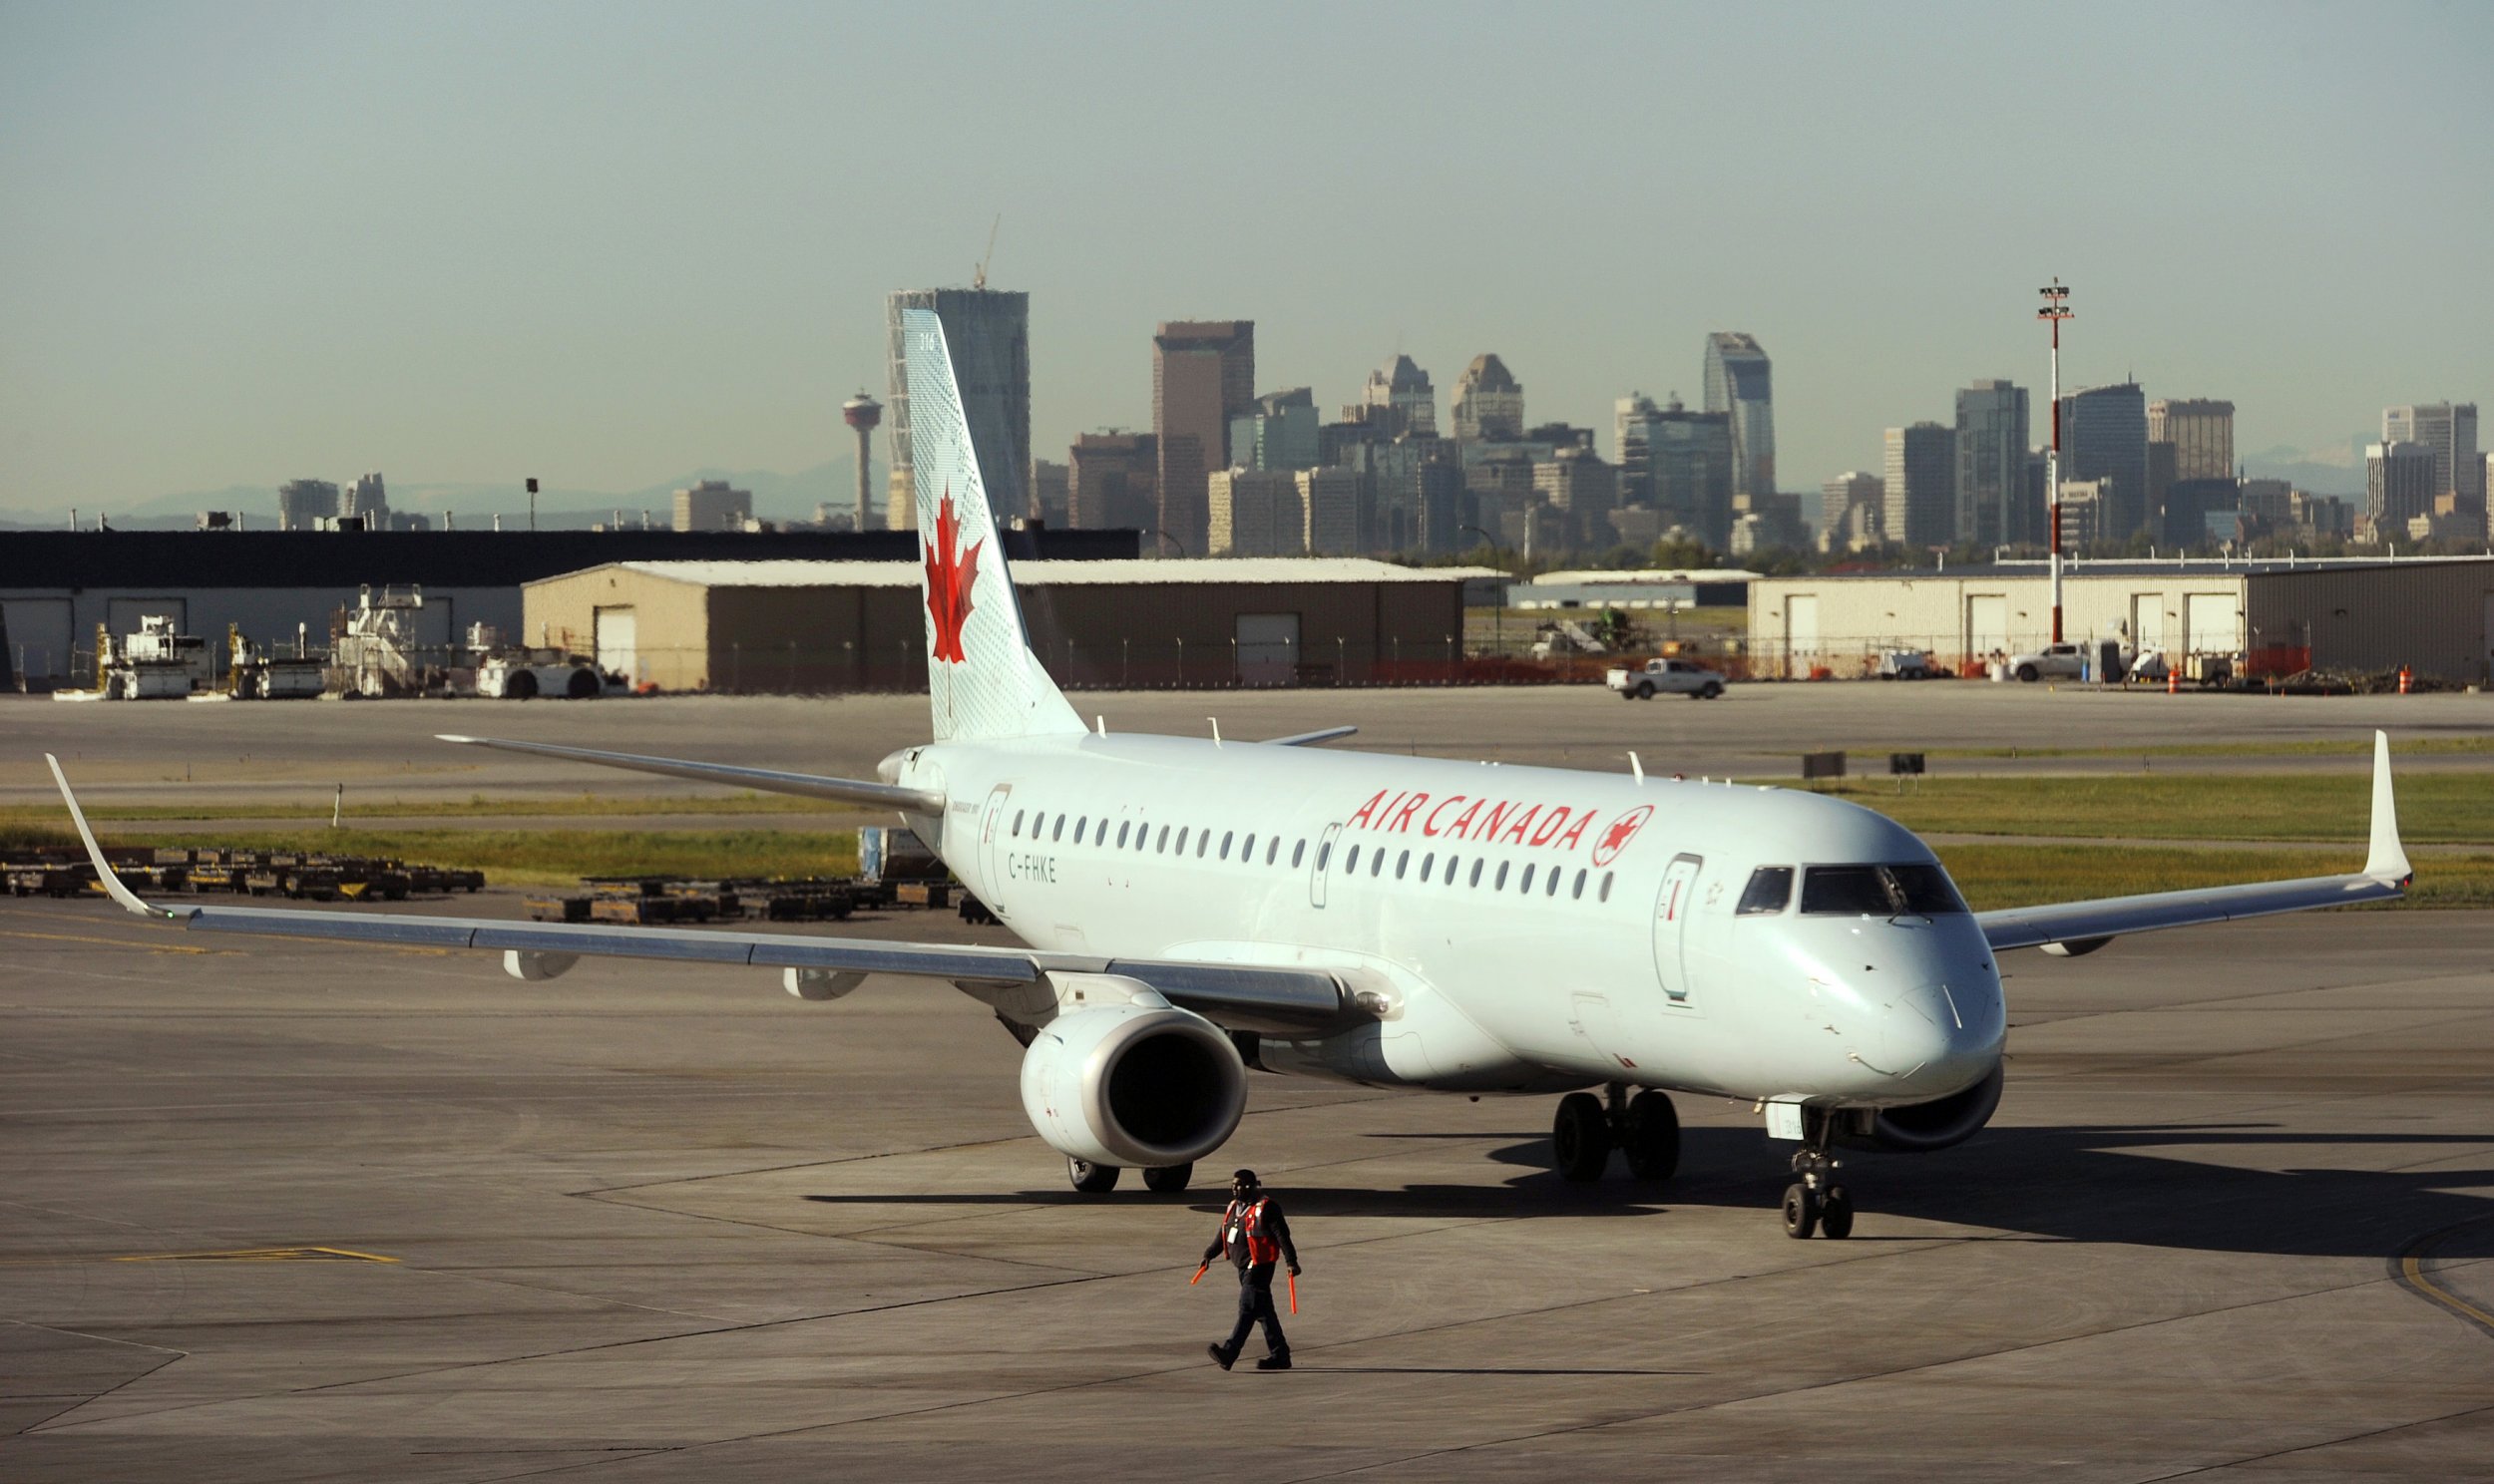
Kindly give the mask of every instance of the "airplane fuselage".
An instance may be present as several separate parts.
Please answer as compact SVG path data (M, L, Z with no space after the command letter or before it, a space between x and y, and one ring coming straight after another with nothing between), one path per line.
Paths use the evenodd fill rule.
M950 800L946 818L912 820L983 902L1032 946L1063 952L1324 967L1379 983L1391 1008L1380 1022L1320 1040L1261 1042L1257 1058L1272 1070L1455 1091L1532 1091L1608 1082L1829 1106L1888 1107L1939 1099L1983 1079L1997 1066L2006 1021L1997 967L1982 934L1920 840L1885 817L1842 802L1787 790L1154 736L1081 735L934 744L896 755L887 772ZM1908 868L1940 894L1864 903L1865 868Z

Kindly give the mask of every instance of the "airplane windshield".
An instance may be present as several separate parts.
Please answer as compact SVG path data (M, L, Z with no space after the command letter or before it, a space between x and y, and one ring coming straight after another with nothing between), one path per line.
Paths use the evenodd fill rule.
M1907 915L1930 916L1963 913L1967 910L1942 871L1932 864L1884 866L1813 866L1805 871L1801 908L1802 914L1890 917Z

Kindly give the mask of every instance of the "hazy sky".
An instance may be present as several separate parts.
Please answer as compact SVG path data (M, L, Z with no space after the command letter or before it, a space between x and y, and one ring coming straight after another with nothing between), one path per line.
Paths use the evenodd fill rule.
M844 451L837 403L862 384L884 395L883 291L967 281L1001 211L991 284L1033 293L1034 444L1050 458L1082 430L1150 422L1149 332L1160 318L1254 318L1260 388L1308 384L1330 410L1399 347L1433 373L1444 405L1468 358L1494 349L1525 385L1530 416L1609 428L1612 399L1634 389L1698 400L1703 333L1750 329L1774 356L1782 485L1798 490L1877 460L1882 426L1952 415L1951 389L1981 375L2044 383L2034 287L2055 273L2076 286L2064 376L2073 386L2137 375L2150 394L2234 399L2240 449L2343 445L2389 402L2494 396L2494 5L1026 5L0 3L0 507L42 511L380 468L395 482L510 481L533 472L564 488L629 490L702 465L796 471Z

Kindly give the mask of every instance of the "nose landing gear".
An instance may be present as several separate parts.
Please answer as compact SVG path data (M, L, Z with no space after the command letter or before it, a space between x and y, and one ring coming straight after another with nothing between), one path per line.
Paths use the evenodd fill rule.
M1787 1236L1799 1240L1812 1237L1814 1230L1831 1239L1842 1240L1851 1236L1855 1214L1851 1193L1834 1179L1842 1164L1829 1151L1835 1119L1824 1113L1813 1115L1805 1146L1793 1156L1792 1168L1797 1180L1785 1191L1782 1208Z

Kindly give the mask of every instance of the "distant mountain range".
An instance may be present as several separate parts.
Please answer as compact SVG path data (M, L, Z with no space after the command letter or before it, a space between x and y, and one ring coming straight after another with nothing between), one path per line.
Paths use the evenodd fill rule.
M753 492L755 515L766 519L812 520L818 504L829 503L840 512L852 508L855 494L855 460L840 458L790 475L774 471L704 468L635 490L617 493L548 487L537 498L540 529L583 529L621 517L633 522L645 510L654 524L671 521L673 491L709 479ZM275 484L174 494L120 507L79 506L79 523L91 530L99 513L117 530L190 529L201 511L239 513L251 529L273 529L277 515ZM385 486L392 511L425 513L439 530L447 513L461 529L489 527L498 513L507 527L527 520L530 500L523 486L473 483L402 484L391 480ZM58 529L68 523L67 507L54 510L0 509L0 529Z
M2327 446L2302 450L2286 444L2262 451L2238 454L2248 477L2284 480L2306 493L2341 497L2362 497L2365 486L2364 447L2378 439L2375 435L2352 434L2343 452Z

